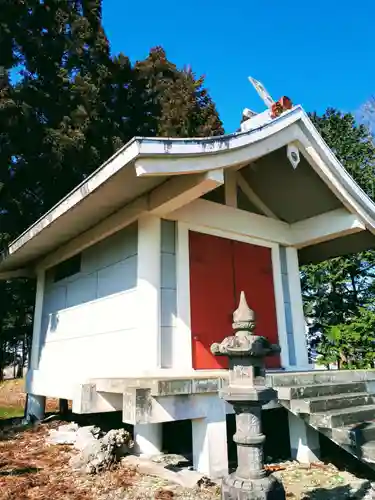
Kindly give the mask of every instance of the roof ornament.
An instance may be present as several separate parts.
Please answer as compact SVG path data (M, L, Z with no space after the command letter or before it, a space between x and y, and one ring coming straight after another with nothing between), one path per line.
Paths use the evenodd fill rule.
M247 77L270 112L261 113L269 115L267 120L263 119L263 123L260 123L261 120L252 120L252 126L248 123L240 128L243 130L248 130L255 127L257 125L263 125L271 119L272 120L276 118L293 107L292 101L287 96L282 96L279 100L275 102L272 97L261 82L251 77ZM287 146L287 158L295 170L300 162L300 153L297 144L292 143ZM242 123L254 117L255 113L246 108L243 112L243 116Z
M270 110L270 114L271 118L275 118L279 116L285 112L293 107L292 101L286 96L282 96L279 100L275 102L269 93L261 82L257 80L252 77L248 77L249 80L266 106Z
M250 82L253 86L257 92L258 94L265 104L267 108L271 109L272 107L275 103L272 97L271 96L265 88L263 84L259 81L250 76L248 78Z

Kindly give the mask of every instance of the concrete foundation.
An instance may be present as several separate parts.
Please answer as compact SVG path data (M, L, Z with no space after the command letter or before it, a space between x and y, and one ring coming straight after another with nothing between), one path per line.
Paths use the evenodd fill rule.
M162 452L162 424L156 423L151 424L138 424L134 426L134 434L135 448L137 453L147 456L151 456L159 454Z
M288 411L290 442L292 458L301 463L308 464L319 460L320 455L319 432L308 425L300 418Z
M69 407L68 400L66 399L59 399L59 413L63 416L67 415L69 411Z
M28 394L27 399L25 417L27 422L33 422L43 420L45 416L46 397L32 394Z
M225 405L218 399L217 404L212 405L209 414L206 418L201 418L192 420L193 454L193 463L194 469L203 474L214 479L221 478L228 474L228 458L227 437L226 418Z

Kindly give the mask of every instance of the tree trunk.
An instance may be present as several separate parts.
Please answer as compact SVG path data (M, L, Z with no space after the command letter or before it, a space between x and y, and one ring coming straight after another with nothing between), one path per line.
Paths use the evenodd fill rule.
M22 369L25 367L27 355L27 338L26 334L25 334L22 340L22 359L21 363L22 365Z
M15 344L14 348L13 359L13 379L17 378L16 377L17 370L18 366L17 359L17 347Z
M1 383L4 379L4 375L3 371L4 367L4 343L2 342L0 342L0 381Z

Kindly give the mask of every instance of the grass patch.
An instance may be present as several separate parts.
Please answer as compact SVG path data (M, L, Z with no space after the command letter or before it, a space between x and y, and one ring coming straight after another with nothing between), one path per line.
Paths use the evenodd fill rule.
M24 389L24 381L21 379L14 380L8 380L0 383L0 421L3 420L20 417L23 417L24 411L25 400Z
M23 417L24 413L24 408L22 407L0 407L0 419L6 419L19 417Z

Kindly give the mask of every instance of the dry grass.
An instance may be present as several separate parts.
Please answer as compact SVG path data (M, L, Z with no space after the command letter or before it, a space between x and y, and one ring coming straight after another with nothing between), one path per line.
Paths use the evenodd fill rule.
M77 473L73 473L69 465L69 460L74 452L69 446L46 446L45 437L49 429L55 427L61 423L55 422L48 425L42 425L21 431L11 436L5 429L0 435L0 500L44 500L52 497L67 500L91 500L99 498L112 491L120 489L127 489L133 482L136 476L136 472L122 468L105 473L100 476L84 476Z
M120 464L112 470L95 476L83 475L72 471L68 461L75 452L71 446L48 446L45 441L46 435L50 429L58 427L62 422L53 422L33 427L25 427L6 425L4 420L0 430L0 500L50 500L55 498L61 500L124 500L129 499L144 500L148 498L163 500L169 500L176 498L196 498L195 494L182 497L163 487L163 481L141 475L136 470L127 468ZM25 402L24 385L24 380L11 380L0 384L0 408L6 409L0 416L0 420L12 416L22 415ZM47 412L55 412L58 408L58 400L47 399Z
M45 438L49 429L58 427L62 422L53 422L35 427L10 427L0 426L0 500L85 500L218 500L220 495L217 488L209 488L189 490L173 486L160 479L142 475L135 470L130 469L121 464L112 470L95 476L83 475L73 472L69 464L69 459L75 451L69 446L46 446ZM355 476L338 470L331 465L317 464L316 466L306 467L293 463L286 463L281 466L269 468L284 482L288 500L338 500L351 497L350 486L357 482ZM2 417L1 408L5 409L7 415L15 415L18 411L22 415L25 402L24 383L21 379L0 384L0 422ZM58 408L58 400L48 399L47 404L47 411L55 413Z

